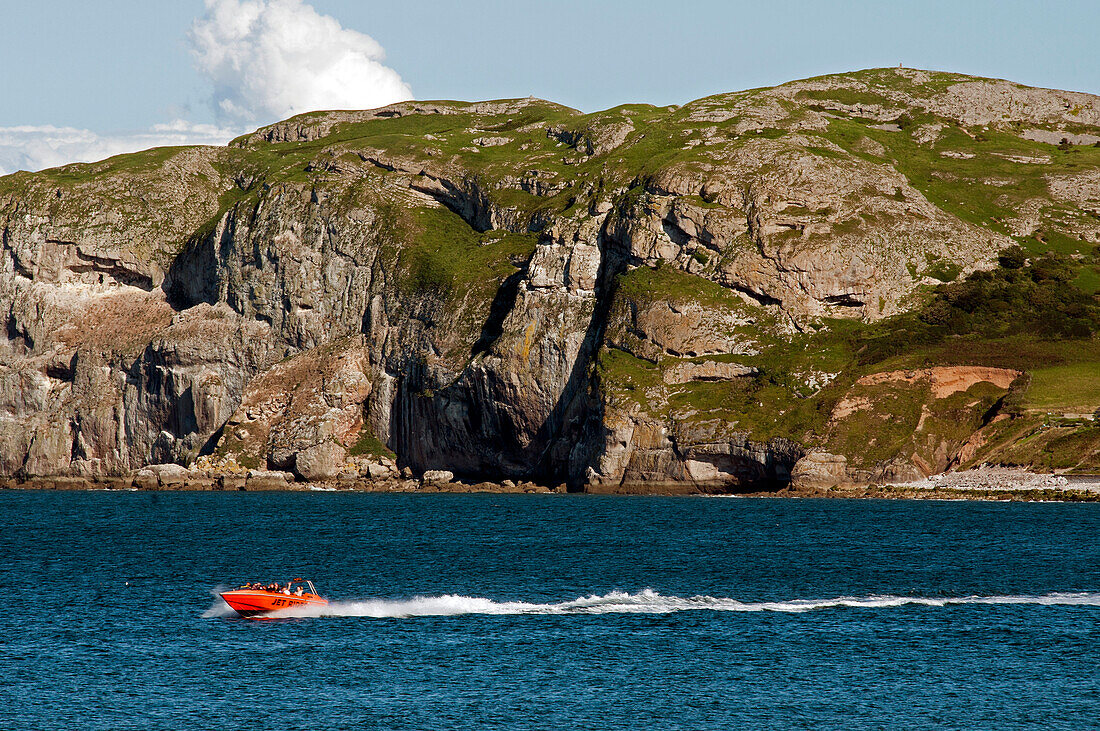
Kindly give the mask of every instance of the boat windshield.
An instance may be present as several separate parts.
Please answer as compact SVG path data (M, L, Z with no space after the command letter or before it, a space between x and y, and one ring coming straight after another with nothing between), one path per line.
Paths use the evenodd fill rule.
M291 594L301 595L306 593L311 594L315 594L317 593L312 582L311 581L299 578L296 578L287 585Z
M305 593L318 594L311 580L295 579L302 588Z

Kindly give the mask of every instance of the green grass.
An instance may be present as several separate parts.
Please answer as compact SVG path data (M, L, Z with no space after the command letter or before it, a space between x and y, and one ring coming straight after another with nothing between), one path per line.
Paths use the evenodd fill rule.
M896 384L888 383L880 386L857 389L857 394L869 399L870 407L856 411L833 426L826 444L829 450L836 453L848 455L853 467L870 468L891 458L911 442L921 415L921 406L927 399L927 394L921 390Z
M360 433L359 439L347 449L347 454L351 456L387 457L391 459L396 459L396 455L383 443L366 427L364 426Z
M1026 407L1048 411L1068 413L1091 413L1100 407L1100 359L1031 370L1032 381L1025 396L1024 403Z
M1050 469L1073 471L1089 474L1095 473L1100 465L1100 426L1088 426L1061 433L1043 445L1040 459L1036 460L1039 466Z
M139 152L122 154L94 163L75 163L43 171L39 175L60 186L84 184L123 174L138 174L154 172L172 158L181 152L192 148L178 146L153 148Z
M615 397L626 399L645 408L650 406L648 391L663 387L660 367L617 348L605 348L600 351L597 361L597 375L602 388Z
M1100 293L1100 270L1095 266L1086 266L1081 268L1076 277L1072 282L1075 287L1089 294L1095 294Z
M403 286L409 291L455 300L471 295L478 299L491 299L505 277L516 271L516 266L530 258L537 243L537 235L499 231L479 232L469 226L459 215L447 208L414 208L405 224L407 237L403 240L399 255Z
M1073 255L1089 251L1094 247L1089 243L1074 237L1068 236L1056 230L1044 230L1029 238L1023 240L1023 246L1030 254L1040 254L1051 251L1067 255Z
M733 291L710 280L690 274L662 261L656 267L638 266L618 278L618 294L643 303L666 301L676 304L697 303L705 307L744 310L749 307Z
M956 280L961 271L961 267L954 262L945 260L938 260L930 263L927 271L927 275L942 282L951 282Z

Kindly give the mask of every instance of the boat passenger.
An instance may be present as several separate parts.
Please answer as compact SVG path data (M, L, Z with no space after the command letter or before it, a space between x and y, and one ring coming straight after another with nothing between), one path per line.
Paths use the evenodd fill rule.
M303 588L300 586L298 586L295 593L299 597L303 595Z

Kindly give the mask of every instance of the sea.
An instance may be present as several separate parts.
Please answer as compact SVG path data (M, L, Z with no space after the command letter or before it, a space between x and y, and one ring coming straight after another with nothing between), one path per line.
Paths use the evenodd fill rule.
M1100 504L541 495L300 493L19 492L0 492L0 729L67 729L1077 729L1100 728ZM262 621L237 618L216 594L249 580L284 581L308 577L332 603L325 609Z

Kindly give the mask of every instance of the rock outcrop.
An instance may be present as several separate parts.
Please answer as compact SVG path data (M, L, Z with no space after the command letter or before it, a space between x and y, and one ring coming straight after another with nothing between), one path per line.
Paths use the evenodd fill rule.
M930 286L996 266L997 253L1025 236L1080 242L1100 241L1100 158L1085 145L1100 129L1100 104L1095 97L907 69L887 68L702 99L680 108L625 107L589 115L536 99L471 104L410 102L364 112L311 113L264 128L226 148L165 149L0 179L0 305L7 324L0 342L0 474L21 476L130 474L161 487L180 477L164 463L205 464L209 480L276 489L290 480L389 479L399 471L505 480L535 479L615 490L655 484L725 492L787 482L919 477L948 467L969 435L934 426L955 418L981 430L995 404L1019 373L991 365L954 379L855 372L822 343L849 323L870 323L920 307ZM882 412L883 389L926 389L912 427L927 437L861 450L856 420Z

